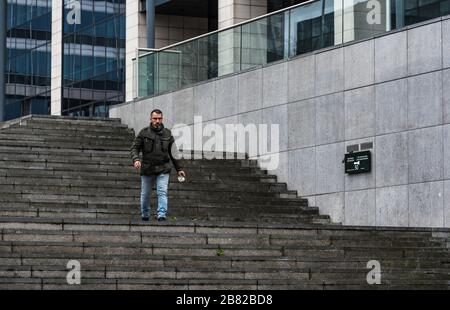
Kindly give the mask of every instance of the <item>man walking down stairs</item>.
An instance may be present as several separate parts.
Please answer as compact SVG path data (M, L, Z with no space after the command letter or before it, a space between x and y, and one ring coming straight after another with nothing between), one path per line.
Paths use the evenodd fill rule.
M156 179L156 187L158 200L157 217L157 221L165 221L168 207L168 200L167 195L170 170L170 160L174 164L179 177L185 177L186 175L179 165L177 160L172 156L172 147L177 148L170 130L164 127L163 122L163 112L155 108L150 114L150 126L143 129L135 139L131 148L131 155L134 167L140 171L141 177L141 215L143 221L149 221L150 217L150 201L152 184ZM142 161L139 154L142 153Z
M180 160L178 164L190 173L185 183L177 182L177 171L169 172L167 197L171 203L166 222L142 222L142 214L137 207L141 199L141 181L130 161L130 149L136 133L116 119L101 119L43 116L28 116L0 125L0 289L176 289L185 290L208 289L262 290L269 289L450 289L449 228L410 228L346 226L330 222L330 218L297 194L249 159ZM141 169L146 165L143 159Z

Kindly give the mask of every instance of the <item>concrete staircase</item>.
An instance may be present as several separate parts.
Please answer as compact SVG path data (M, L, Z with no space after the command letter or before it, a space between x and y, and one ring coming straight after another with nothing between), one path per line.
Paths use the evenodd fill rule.
M131 165L129 151L134 132L114 119L97 119L60 117L31 116L0 125L0 288L27 289L296 289L389 288L450 289L450 229L348 227L331 223L328 216L319 214L319 210L277 181L276 177L257 167L256 162L248 159L200 160L181 160L188 174L187 183L179 184L173 171L169 188L169 221L144 223L140 221L139 207L140 185L139 176ZM81 265L81 285L69 285L66 280L69 260L78 260ZM381 285L369 285L366 280L369 260L378 260L381 266ZM153 192L152 213L155 209L156 198Z

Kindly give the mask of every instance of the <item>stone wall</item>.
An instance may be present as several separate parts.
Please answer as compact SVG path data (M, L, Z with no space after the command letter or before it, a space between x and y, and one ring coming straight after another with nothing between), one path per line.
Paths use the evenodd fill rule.
M130 102L111 108L111 117L121 117L123 122L138 130L148 124L149 113L155 106L165 111L165 122L167 126L183 123L193 126L194 115L202 115L204 124L211 123L222 125L229 123L278 123L280 127L280 166L273 172L292 189L310 200L310 205L319 207L322 214L329 214L334 221L352 225L450 227L450 20L448 16L365 40L322 50L234 75L230 75L177 91L135 102ZM372 173L346 176L342 162L348 146L372 142Z

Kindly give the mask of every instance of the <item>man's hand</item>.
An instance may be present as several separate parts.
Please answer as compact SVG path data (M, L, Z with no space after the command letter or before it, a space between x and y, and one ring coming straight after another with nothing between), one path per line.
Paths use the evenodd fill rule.
M178 176L181 176L186 177L186 173L184 171L180 170L179 172L178 170Z
M138 160L134 162L134 166L136 169L140 169L141 167L141 161Z

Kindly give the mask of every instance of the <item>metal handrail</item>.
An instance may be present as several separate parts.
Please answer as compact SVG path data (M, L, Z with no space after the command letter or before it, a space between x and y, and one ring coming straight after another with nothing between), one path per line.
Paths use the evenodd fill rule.
M148 48L139 48L135 50L137 51L136 52L137 56L133 58L132 57L132 61L134 61L138 58L144 57L148 55L163 51L169 53L181 53L180 51L176 50L160 50ZM143 53L145 54L138 55L139 51L150 51L147 53Z

